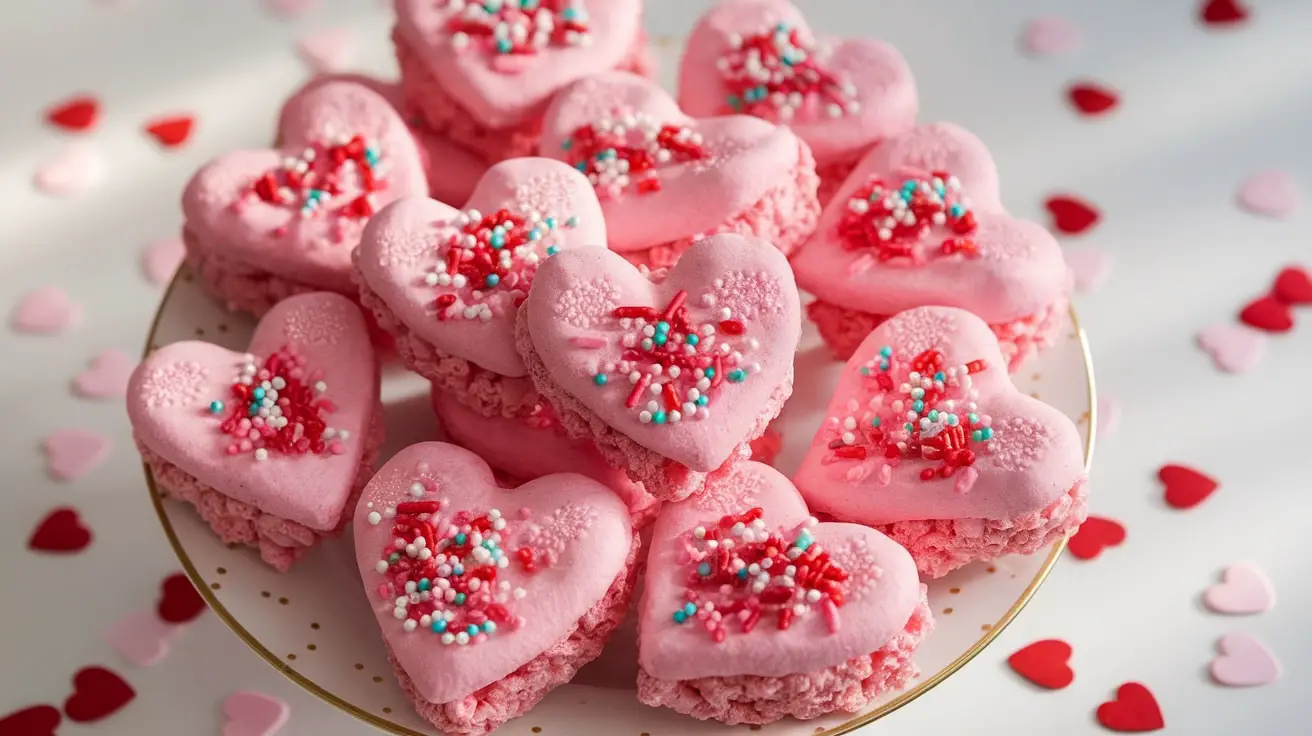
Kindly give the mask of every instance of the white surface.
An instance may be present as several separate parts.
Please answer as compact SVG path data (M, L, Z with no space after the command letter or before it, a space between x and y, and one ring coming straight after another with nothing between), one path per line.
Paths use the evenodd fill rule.
M1091 713L1122 681L1140 680L1154 689L1167 719L1167 734L1304 733L1312 642L1306 622L1312 599L1305 563L1312 551L1302 429L1309 400L1297 381L1312 362L1309 313L1293 334L1273 340L1265 362L1247 376L1220 376L1191 344L1195 329L1223 319L1266 288L1279 265L1309 258L1308 211L1282 223L1256 219L1233 207L1234 188L1250 171L1274 165L1290 168L1305 189L1312 188L1312 100L1307 39L1312 36L1312 5L1298 0L1251 0L1257 12L1249 28L1209 33L1194 22L1196 0L868 2L819 0L804 4L822 29L863 31L890 39L906 53L922 89L923 118L960 120L990 144L1002 169L1005 201L1020 215L1038 218L1043 195L1064 189L1086 195L1107 214L1103 224L1079 243L1115 251L1118 267L1103 292L1077 301L1097 358L1100 391L1126 400L1120 431L1099 445L1092 508L1125 521L1130 539L1091 564L1064 559L1039 596L992 648L930 694L870 730L883 734L1102 734ZM128 612L153 605L161 577L177 567L149 507L119 405L73 399L67 384L93 353L114 345L134 354L159 294L141 279L138 256L145 243L176 230L178 193L192 168L217 151L266 141L278 101L304 74L292 48L296 34L315 27L350 24L364 40L371 68L387 69L386 18L373 0L322 0L320 10L293 24L274 20L253 0L220 2L48 0L9 4L0 35L0 214L0 306L40 283L62 284L88 307L85 323L71 338L39 338L0 333L5 482L0 541L0 713L37 702L61 703L74 670L92 662L120 668L140 692L136 703L96 728L63 725L60 734L217 734L220 700L235 689L261 689L293 705L287 736L367 733L366 727L316 701L257 659L211 614L185 632L167 661L148 671L124 666L102 640L105 627ZM45 198L29 186L33 170L68 139L41 126L44 107L82 89L99 94L108 114L95 138L111 163L106 186L68 201ZM1233 629L1258 635L1284 661L1285 680L1258 690L1226 690L1211 684L1204 672L1217 637ZM65 426L91 426L114 434L116 450L101 470L75 484L48 482L36 444L43 433ZM1229 619L1204 612L1197 601L1222 565L1254 561L1274 578L1279 604L1260 617ZM1062 636L1075 646L1076 682L1061 693L1037 693L1006 670L1004 656L1033 639ZM77 558L35 558L23 548L31 527L50 507L76 504L98 534L92 550ZM1061 12L1080 25L1086 50L1062 59L1031 60L1015 52L1022 23L1041 12ZM1167 460L1195 462L1223 480L1215 497L1188 513L1168 510L1152 472ZM1124 91L1124 107L1103 121L1080 121L1066 108L1060 90L1076 76L1105 80ZM138 129L147 116L195 109L201 128L187 150L162 154ZM649 23L655 34L684 32L701 2L663 0ZM1280 407L1280 419L1261 419L1253 406Z

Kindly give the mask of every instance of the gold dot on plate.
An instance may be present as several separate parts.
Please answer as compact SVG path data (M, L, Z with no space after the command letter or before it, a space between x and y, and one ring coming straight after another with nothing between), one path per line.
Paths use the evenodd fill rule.
M991 630L993 625L989 624L984 624L981 626L981 630L986 632Z
M757 724L753 724L749 726L749 730L752 731L758 731L762 730L762 726L761 726Z
M385 680L380 676L374 676L371 680L375 683L381 683Z
M954 609L955 608L949 607L943 609L942 613L945 615L949 615L953 613Z
M210 584L210 586L213 590L217 590L221 589L221 587L219 583L215 582Z
M364 665L361 663L355 663L354 665L354 669L358 671L360 671L364 669Z
M261 591L261 596L264 598L270 598L272 594L268 591Z
M539 726L535 726L531 728L532 733L541 733L543 729Z
M381 711L385 714L391 714L392 712L392 708L388 707L384 707Z
M221 323L216 327L220 333L226 333L230 327L225 323Z
M222 567L217 567L216 570L217 574L222 575L226 574L227 572L226 568Z
M997 568L994 566L990 566L986 569L988 573L992 574L997 572Z
M194 281L194 277L192 273L188 271L183 273L181 277L183 281L187 283L191 283Z
M1038 392L1032 392L1028 395L1032 398L1038 400L1041 398Z
M949 589L949 593L952 594L958 594L961 592L961 588L957 587L953 587Z
M297 655L293 653L289 653L286 658L289 660L294 661L297 659Z
M288 605L290 601L289 600L288 598L284 597L280 597L278 600L279 604L284 605Z
M203 329L197 326L194 331L194 335L197 337L203 337L205 333Z
M306 645L306 647L308 651L316 651L317 649L317 645L311 643Z
M1041 380L1043 374L1035 372L1037 373L1032 374L1031 380L1037 381Z
M316 622L312 622L309 627L313 630L318 630L321 628L320 624Z

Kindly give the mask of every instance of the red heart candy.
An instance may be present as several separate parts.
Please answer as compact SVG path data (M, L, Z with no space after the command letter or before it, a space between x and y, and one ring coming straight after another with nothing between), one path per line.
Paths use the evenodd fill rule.
M100 112L98 99L89 95L82 95L67 100L47 110L45 119L52 124L65 130L81 132L92 129L98 121Z
M194 117L187 115L159 118L147 123L145 130L161 144L169 149L180 146L188 140L194 127Z
M1165 725L1164 718L1155 698L1149 690L1142 684L1131 682L1122 685L1118 688L1115 699L1100 705L1097 710L1097 718L1102 725L1111 730L1121 732L1144 732L1162 729Z
M1250 12L1247 7L1236 0L1205 0L1201 8L1199 18L1206 25L1228 26L1241 23L1247 20Z
M1255 328L1272 333L1286 333L1294 327L1293 316L1288 305L1274 296L1265 296L1251 302L1242 309L1239 315L1241 321Z
M1048 198L1045 202L1045 206L1052 217L1053 227L1060 233L1073 235L1082 233L1096 224L1100 218L1100 213L1091 205L1075 197L1067 195L1059 195Z
M1077 559L1086 560L1095 558L1107 547L1120 545L1126 539L1126 530L1120 523L1103 517L1089 516L1076 534L1071 537L1068 545L1071 552Z
M1066 642L1058 639L1050 639L1035 642L1013 653L1008 659L1008 663L1015 672L1037 685L1049 689L1061 689L1066 687L1074 680L1074 673L1068 663L1073 648Z
M82 524L77 511L71 508L63 507L54 510L40 522L28 541L28 547L36 552L71 553L80 552L92 542L92 531Z
M64 712L73 722L84 723L98 721L113 714L125 706L135 698L136 694L132 687L117 674L107 669L95 665L81 670L73 678L74 691L64 703Z
M1096 83L1077 83L1070 86L1067 91L1068 100L1083 114L1089 116L1100 115L1109 111L1116 107L1119 101L1118 95L1114 90Z
M1291 266L1283 269L1276 278L1272 292L1274 297L1285 304L1294 305L1312 304L1312 279L1303 268L1296 266Z
M160 618L167 623L178 624L188 623L198 617L206 608L205 602L187 576L181 573L175 573L164 580L161 587L162 595L157 605L157 612Z
M1216 480L1196 470L1182 465L1169 464L1161 467L1158 472L1158 477L1165 486L1165 501L1172 507L1178 509L1187 509L1196 506L1213 493L1219 485Z
M55 730L63 720L59 710L49 705L37 705L13 712L0 719L0 736L55 736Z

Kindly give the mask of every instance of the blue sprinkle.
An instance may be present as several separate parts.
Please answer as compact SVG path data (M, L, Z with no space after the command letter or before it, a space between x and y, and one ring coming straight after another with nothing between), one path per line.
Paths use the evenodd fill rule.
M501 249L505 244L505 237L504 232L500 232L494 231L490 237L490 243L494 249Z
M443 633L446 631L448 624L445 619L438 619L433 621L430 628L435 633Z
M975 413L968 414L968 419L971 424L976 424L979 420L979 416Z
M685 337L685 342L689 345L695 346L699 344L700 340L699 336L694 334L690 334Z
M704 577L710 575L712 570L711 565L707 562L704 561L698 564L697 570L698 574Z
M571 216L565 221L565 226L571 228L578 226L578 220L577 216Z
M729 381L735 383L744 381L746 377L746 372L740 369L735 369L729 373L727 377Z
M256 387L253 392L254 399L260 400L264 399L266 395L265 389L261 387Z
M994 435L993 429L990 427L986 427L980 430L983 440L991 440Z
M939 417L939 412L936 410L931 410L928 414L928 419L931 421L937 421Z
M557 219L553 216L547 216L544 221L548 229L555 229L557 225Z
M457 546L464 545L467 540L467 535L464 533L457 533L455 536L455 542Z
M483 630L488 634L495 634L497 630L497 624L493 621L489 620L483 623Z
M655 328L656 331L661 333L668 332L670 328L670 323L663 321L659 321L661 322L656 323Z
M924 403L922 400L918 400L913 403L912 409L918 413L924 410Z
M572 147L573 143L572 139L567 139L562 142L561 146L562 150L569 151Z
M577 9L573 7L565 7L561 12L562 18L566 20L575 20L577 17Z
M713 378L715 375L715 368L706 368L704 372L705 377L709 378Z
M431 586L431 581L427 578L422 578L419 582L417 588L421 591L425 591L429 590Z
M254 403L249 406L248 411L248 416L256 416L259 411L259 405Z
M460 576L464 574L464 569L462 565L458 565L453 566L453 575Z
M961 217L964 213L964 208L958 204L954 204L950 209L951 215L954 217Z
M488 287L493 287L497 285L500 281L500 277L496 274L488 274L486 277L485 282Z
M737 576L741 579L746 579L749 573L746 566L738 571Z
M939 372L934 375L934 381L944 381L946 377L943 372Z
M454 600L455 605L463 605L466 601L466 593L456 593Z
M889 361L885 360L881 360L879 364L880 371L887 371L890 369L890 365Z
M510 52L513 47L512 43L509 39L503 38L497 40L497 51L504 54Z
M880 350L880 355L886 358L891 357L892 353L892 348L889 346L883 346Z
M380 159L380 154L376 148L368 147L365 152L366 160L371 168L377 165Z
M666 422L667 416L665 411L661 410L654 413L652 419L655 424L663 424Z
M674 622L678 624L682 624L686 621L687 617L682 610L674 611L673 618Z
M607 384L608 380L608 376L603 373L596 373L593 379L595 385L599 386L603 386Z
M581 172L586 172L588 165L586 161L580 161L574 165L577 170Z
M662 346L666 344L668 340L668 333L657 332L652 339L655 345Z
M743 106L741 101L737 95L727 95L726 101L730 108L735 111L741 111Z
M953 414L949 414L947 420L947 424L950 426L957 426L959 422L957 415Z
M557 254L559 250L558 246L552 245L547 248L547 255L550 256Z
M867 366L862 366L859 370L862 376L867 376L871 375L871 369Z
M682 610L685 614L690 617L694 616L697 610L697 608L695 604L691 602L686 602Z
M216 401L218 400L210 402L209 408L212 413L217 414L223 411L224 405L222 401Z
M977 429L972 431L971 436L972 441L981 441L983 437L982 431Z
M542 234L540 230L536 228L533 229L528 232L528 241L537 241L542 238Z
M699 406L703 407L709 405L709 397L704 394L698 396L695 403Z
M471 637L477 636L481 632L478 626L471 624L466 627L466 633Z

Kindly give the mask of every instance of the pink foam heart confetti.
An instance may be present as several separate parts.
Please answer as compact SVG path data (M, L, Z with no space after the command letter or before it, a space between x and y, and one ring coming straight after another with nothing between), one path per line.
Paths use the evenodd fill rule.
M125 396L128 380L138 362L118 349L108 349L95 357L88 369L77 376L74 381L74 390L78 395L89 398L112 398Z
M65 290L52 286L44 286L29 292L21 298L11 314L11 327L16 331L25 333L52 334L62 333L80 323L83 313L81 305L71 300Z
M182 261L185 253L181 237L174 236L160 239L152 243L143 251L141 262L143 272L148 280L154 285L164 285L170 280Z
M1110 274L1114 261L1114 257L1111 253L1101 249L1093 248L1073 248L1065 251L1065 260L1073 275L1075 290L1080 293L1090 293L1098 289L1105 281Z
M356 55L357 47L355 35L349 28L332 28L317 31L301 37L297 46L299 55L314 72L321 74L335 72L349 67Z
M113 624L105 635L111 647L130 663L139 667L150 667L162 661L167 654L172 641L180 631L181 627L162 621L153 609L145 609L128 615Z
M1021 38L1021 49L1032 56L1049 56L1065 54L1077 50L1083 43L1082 35L1077 27L1067 19L1057 16L1041 16L1030 21L1024 28Z
M70 144L55 156L39 166L34 176L34 185L42 192L56 196L72 196L83 192L97 185L103 180L106 168L103 157L95 146L86 142L76 142Z
M305 14L315 9L318 5L318 0L264 0L265 9L274 16L284 19L291 19Z
M1235 687L1249 687L1266 685L1274 682L1280 678L1282 671L1281 665L1269 649L1254 637L1238 632L1233 632L1226 635L1219 640L1217 647L1220 653L1211 661L1209 669L1214 680L1220 684Z
M1231 323L1217 323L1204 328L1196 334L1197 345L1210 355L1215 366L1220 370L1230 373L1242 373L1254 367L1264 355L1268 338L1262 333L1245 326Z
M1271 610L1275 604L1275 593L1271 582L1264 572L1255 566L1247 564L1236 564L1225 568L1222 573L1222 582L1208 588L1203 597L1205 605L1211 610L1218 613L1240 615L1264 613Z
M261 693L249 691L242 691L229 696L224 702L223 708L226 719L221 736L272 736L287 722L290 712L289 706L285 702Z
M54 479L62 481L74 481L94 469L107 457L111 444L109 439L103 435L89 430L75 429L57 430L43 439L42 448L46 456L47 473Z
M1117 396L1099 395L1097 402L1097 422L1096 433L1097 437L1102 438L1113 434L1119 423L1122 407L1122 401Z
M1293 178L1288 172L1281 170L1264 170L1252 174L1241 184L1237 196L1238 203L1241 207L1250 212L1275 218L1285 218L1299 209L1301 202L1301 195L1298 187Z

